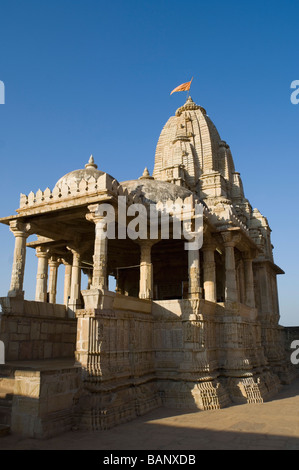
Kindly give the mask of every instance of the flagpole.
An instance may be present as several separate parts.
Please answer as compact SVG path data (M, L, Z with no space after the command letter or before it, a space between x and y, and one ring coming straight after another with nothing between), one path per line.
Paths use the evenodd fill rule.
M190 86L188 91L187 89L187 100L189 96L189 93L191 86L193 78L193 76L190 82Z

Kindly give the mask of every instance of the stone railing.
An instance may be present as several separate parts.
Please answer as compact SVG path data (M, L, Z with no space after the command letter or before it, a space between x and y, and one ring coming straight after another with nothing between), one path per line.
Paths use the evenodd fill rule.
M112 179L105 173L97 179L91 176L88 180L83 178L78 184L75 180L69 185L62 183L61 186L55 186L52 192L48 187L43 191L39 190L35 193L30 191L29 195L21 194L20 199L20 209L31 208L43 204L53 202L58 202L62 200L82 197L92 195L106 191L111 191L116 194L119 186L118 182Z

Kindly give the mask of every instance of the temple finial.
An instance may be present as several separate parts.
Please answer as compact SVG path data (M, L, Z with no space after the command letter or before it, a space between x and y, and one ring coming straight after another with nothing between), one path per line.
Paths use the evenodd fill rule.
M146 167L143 172L142 176L138 179L155 179L151 176L150 175L148 168Z
M94 163L94 160L93 155L91 155L88 162L85 166L85 168L95 168L99 167Z

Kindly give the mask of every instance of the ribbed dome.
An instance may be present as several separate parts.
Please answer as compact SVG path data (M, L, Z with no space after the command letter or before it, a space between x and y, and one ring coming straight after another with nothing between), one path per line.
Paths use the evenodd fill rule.
M79 183L84 179L87 181L93 176L96 180L105 173L97 169L97 166L94 162L92 154L89 160L84 169L80 169L69 172L58 180L55 186L59 188L64 184L69 185L74 182ZM112 181L114 178L109 175Z
M199 192L199 179L202 174L206 174L217 171L226 179L231 179L231 174L235 171L232 158L229 147L225 142L221 140L219 133L211 120L207 115L205 109L194 103L190 96L184 105L176 111L175 116L171 116L165 125L161 133L156 147L155 164L153 174L153 178L183 185L194 191Z

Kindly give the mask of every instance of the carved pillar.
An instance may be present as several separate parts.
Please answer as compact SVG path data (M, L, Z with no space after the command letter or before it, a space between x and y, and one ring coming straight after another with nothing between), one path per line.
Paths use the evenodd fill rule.
M234 235L230 232L221 232L224 241L225 251L225 301L229 303L234 303L238 302L238 294L236 274L236 268L235 259L234 248L236 244L239 239L239 236Z
M8 293L8 297L15 297L24 298L23 286L25 265L26 257L26 242L27 238L31 233L31 228L30 224L26 224L22 223L17 220L10 221L10 229L15 237L15 244L11 280L10 289Z
M86 216L87 220L95 224L95 238L94 245L93 264L92 281L88 288L82 292L85 308L101 308L107 299L111 297L108 291L108 278L107 267L108 245L107 218L100 213L100 204L95 204L88 206L89 212Z
M48 260L49 254L46 248L42 246L38 246L36 249L36 255L38 259L38 263L36 281L36 289L35 300L41 302L47 302L47 292L48 270Z
M140 253L140 273L139 294L139 298L148 299L153 299L153 267L151 261L151 248L154 243L150 240L140 240L139 243L141 252Z
M92 219L95 224L95 239L93 261L93 266L92 287L103 291L107 289L107 257L108 241L105 230L106 224L105 219L101 216L97 216L96 214L92 214Z
M200 296L200 253L198 249L196 250L188 250L188 269L189 285L188 289L189 297L195 298L199 298Z
M48 263L49 265L49 295L49 303L55 304L56 302L57 284L58 268L60 264L60 260L55 256L51 256Z
M81 307L81 266L80 268L81 257L80 253L74 249L70 249L73 255L73 259L71 277L71 284L70 295L69 306L68 304L70 310L75 311Z
M255 308L255 298L254 287L253 266L253 258L251 252L247 251L249 252L245 252L243 257L244 263L245 288L245 303L249 306Z
M64 305L68 306L69 301L70 297L71 289L71 279L72 269L72 265L65 260L62 260L63 263L65 267L64 284Z
M216 275L215 252L215 245L210 242L203 246L202 251L203 249L203 277L204 275L203 284L205 296L205 300L213 302L217 302L216 287Z

